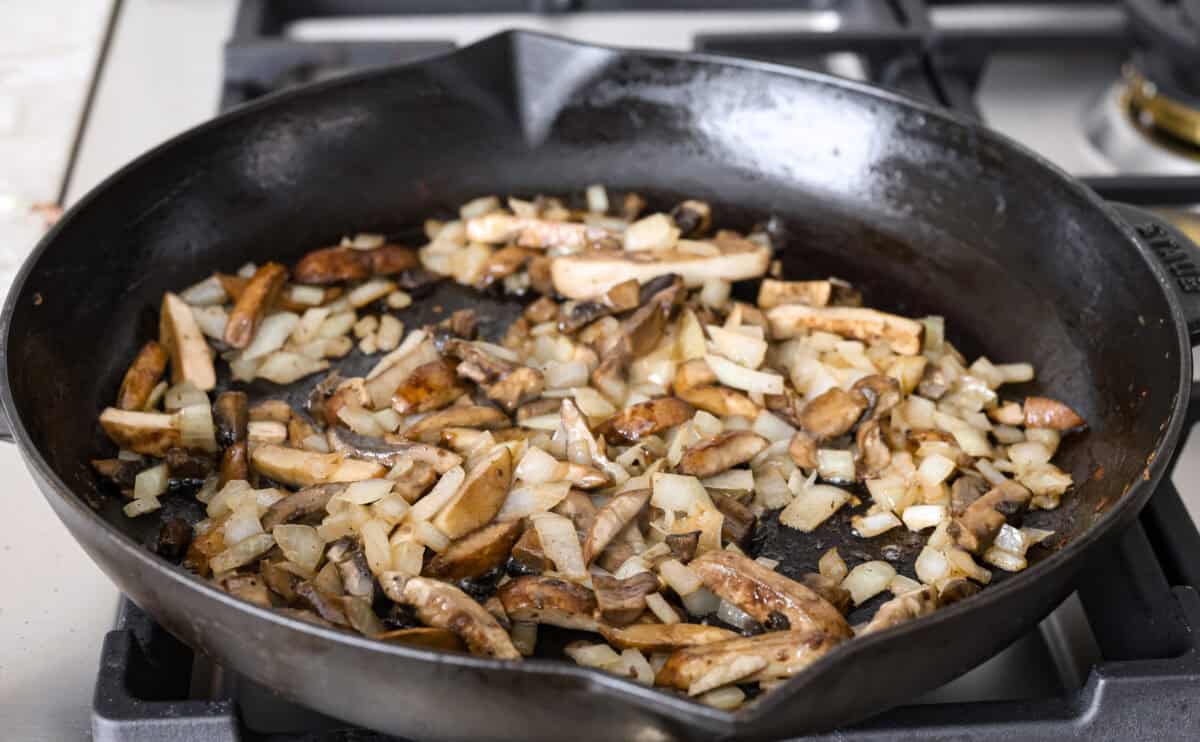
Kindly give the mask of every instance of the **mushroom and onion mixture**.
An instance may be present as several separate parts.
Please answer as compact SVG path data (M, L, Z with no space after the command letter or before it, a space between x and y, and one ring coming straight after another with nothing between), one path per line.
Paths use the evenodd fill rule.
M669 212L643 216L644 201L632 193L615 203L603 187L592 186L582 211L555 199L479 199L462 206L460 220L426 223L428 244L415 251L367 234L310 253L291 269L275 262L218 275L162 300L159 337L142 347L100 424L121 453L93 465L128 497L127 516L153 514L170 492L202 502L208 517L193 524L162 511L158 551L237 597L315 623L371 637L514 660L533 654L542 625L589 633L564 647L570 659L734 709L752 692L777 685L844 641L919 617L979 590L995 570L1023 570L1027 552L1052 532L1019 526L1024 510L1055 508L1073 480L1051 462L1063 434L1085 425L1065 404L1048 398L1003 399L1000 387L1034 378L1030 364L970 363L945 338L942 318L911 319L867 308L854 288L838 280L777 281L767 234L714 231L709 205L687 200ZM779 573L773 560L748 556L757 522L769 512L784 526L808 534L844 507L862 540L899 528L928 535L910 577L883 560L848 564L834 547L798 581ZM400 317L413 300L404 289L443 279L490 291L536 296L501 338L479 340L473 310L456 311L433 325L405 328ZM237 382L312 383L305 405L278 397L252 404L243 390L218 392L217 358ZM364 377L342 377L331 364L355 350L379 359ZM845 617L851 608L887 592L872 620L852 627ZM756 305L731 299L731 280L760 279Z

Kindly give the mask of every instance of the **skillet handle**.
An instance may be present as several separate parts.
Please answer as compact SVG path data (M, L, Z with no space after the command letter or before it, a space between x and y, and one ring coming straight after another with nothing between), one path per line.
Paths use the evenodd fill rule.
M1127 204L1113 202L1112 206L1135 231L1146 254L1151 257L1161 270L1164 278L1173 290L1182 308L1193 347L1200 344L1200 247L1164 218L1147 210Z

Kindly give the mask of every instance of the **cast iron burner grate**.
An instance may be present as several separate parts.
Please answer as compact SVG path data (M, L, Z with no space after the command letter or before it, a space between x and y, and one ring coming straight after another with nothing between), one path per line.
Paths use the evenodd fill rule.
M846 742L891 739L1048 740L1194 739L1200 731L1200 536L1169 479L1157 492L1135 526L1080 579L1078 591L1035 630L980 667L925 698L828 736ZM452 41L298 41L284 37L287 25L299 19L441 13L582 13L623 10L836 9L844 21L835 31L778 31L767 34L712 34L695 38L693 48L820 68L822 59L842 53L858 56L866 80L943 105L969 116L980 115L974 99L984 64L993 53L1106 48L1124 51L1129 43L1124 25L1053 30L1001 29L984 32L933 29L928 13L932 0L518 0L243 0L226 54L222 110L292 85L367 67L412 61L454 49ZM129 601L123 599L117 626L105 639L93 705L93 732L96 742L384 742L391 739L315 713L214 665L169 635ZM1116 176L1087 179L1104 198L1148 206L1200 204L1200 177ZM1200 421L1200 406L1193 405L1188 422Z

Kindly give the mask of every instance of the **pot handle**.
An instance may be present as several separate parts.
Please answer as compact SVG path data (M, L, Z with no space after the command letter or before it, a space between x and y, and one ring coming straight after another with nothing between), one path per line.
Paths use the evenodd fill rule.
M1127 204L1112 202L1112 206L1126 223L1134 230L1145 252L1160 269L1163 278L1174 292L1181 306L1193 346L1200 345L1200 247L1164 218L1145 209Z

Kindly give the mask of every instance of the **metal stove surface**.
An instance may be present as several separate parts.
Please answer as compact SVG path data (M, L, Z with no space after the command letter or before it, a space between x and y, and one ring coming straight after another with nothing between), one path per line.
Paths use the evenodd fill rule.
M443 11L468 3L270 2L221 0L187 7L195 26L212 32L230 21L233 29L225 54L220 106L227 107L290 84L367 66L420 58L510 27L535 28L601 43L713 51L771 57L899 89L980 118L1082 177L1108 198L1190 207L1200 202L1200 167L1183 158L1139 168L1107 155L1094 121L1102 119L1135 150L1146 145L1108 107L1127 49L1123 15L1115 3L939 4L908 0L808 3L754 2L771 8L749 12L710 9L733 3L709 2L706 12L672 12L688 2L647 2L659 10L638 12L514 13L527 2L482 3L508 12L457 14ZM1079 590L1031 633L985 664L920 700L833 736L843 740L909 737L984 739L1096 739L1191 738L1200 736L1200 720L1187 702L1200 691L1200 659L1192 642L1200 622L1200 602L1192 586L1200 584L1200 539L1177 492L1168 484L1156 495L1137 529L1081 582ZM380 740L385 739L303 709L190 653L125 601L116 630L106 638L94 705L94 736L100 740ZM215 108L205 83L219 80L211 60L183 65L189 85L179 86L145 67L170 47L170 40L138 32L167 10L154 0L126 0L70 190L77 195L107 171L166 135L200 120ZM1200 454L1187 453L1182 467L1200 475ZM131 89L130 82L149 79L154 96ZM619 8L627 1L564 4Z

